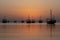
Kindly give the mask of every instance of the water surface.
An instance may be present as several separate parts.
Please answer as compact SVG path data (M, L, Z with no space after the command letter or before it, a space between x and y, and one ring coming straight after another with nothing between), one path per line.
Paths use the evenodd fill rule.
M11 23L13 24L9 23L11 24L0 24L0 40L60 40L60 23L58 23L55 25L40 24L36 23L37 24L18 24L20 23L15 24Z

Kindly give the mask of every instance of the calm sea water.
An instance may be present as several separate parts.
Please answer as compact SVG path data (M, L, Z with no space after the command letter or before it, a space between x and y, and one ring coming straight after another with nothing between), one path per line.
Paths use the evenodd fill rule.
M0 22L0 40L60 40L60 23L58 23L55 25L39 24L37 23L35 24L18 24L20 23L14 24L13 23L7 24L1 24Z

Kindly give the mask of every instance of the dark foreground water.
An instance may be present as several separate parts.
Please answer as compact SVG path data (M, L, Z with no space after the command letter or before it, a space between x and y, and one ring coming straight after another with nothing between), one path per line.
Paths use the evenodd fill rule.
M13 24L0 24L0 40L60 40L60 23L55 24L57 25L53 25L41 24L36 24L38 23L34 24L15 24L11 23Z

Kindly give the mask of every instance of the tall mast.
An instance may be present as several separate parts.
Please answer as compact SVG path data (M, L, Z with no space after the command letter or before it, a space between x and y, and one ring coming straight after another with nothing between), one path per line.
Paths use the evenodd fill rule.
M50 16L52 20L52 9L50 9Z

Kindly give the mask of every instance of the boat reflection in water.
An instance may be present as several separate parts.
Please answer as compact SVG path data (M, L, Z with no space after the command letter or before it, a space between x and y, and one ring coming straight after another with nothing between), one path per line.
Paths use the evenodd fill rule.
M46 27L46 24L0 24L0 40L55 40L59 39L60 40L60 25L55 25L57 26L53 25L47 25Z
M50 36L51 38L55 36L55 30L54 32L55 28L55 24L48 24L47 27L50 31ZM53 36L53 34L54 34L54 35Z

